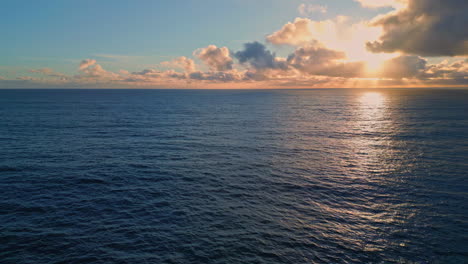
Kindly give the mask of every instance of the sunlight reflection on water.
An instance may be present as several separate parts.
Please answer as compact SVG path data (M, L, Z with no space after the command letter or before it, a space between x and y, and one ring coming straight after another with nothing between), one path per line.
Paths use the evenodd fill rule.
M383 105L385 101L385 97L380 93L376 92L366 92L360 97L360 101L362 104L362 105L370 108L374 108L379 107Z
M466 263L466 174L467 170L468 91L424 90L357 90L331 89L325 90L219 91L113 90L76 90L0 91L0 188L0 227L0 259L5 263L47 263L65 261L76 263L272 263Z

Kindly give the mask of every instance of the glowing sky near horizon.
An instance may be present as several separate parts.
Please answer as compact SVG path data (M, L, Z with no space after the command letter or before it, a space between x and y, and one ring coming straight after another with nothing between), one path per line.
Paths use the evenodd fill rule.
M104 0L62 1L58 0L32 1L10 1L2 4L0 27L3 37L0 47L0 88L31 87L93 87L218 88L307 87L429 86L468 86L468 31L464 26L467 20L468 2L461 0L386 0L378 1L356 0L262 0L198 1L192 0L160 1L142 0L137 2L120 0Z

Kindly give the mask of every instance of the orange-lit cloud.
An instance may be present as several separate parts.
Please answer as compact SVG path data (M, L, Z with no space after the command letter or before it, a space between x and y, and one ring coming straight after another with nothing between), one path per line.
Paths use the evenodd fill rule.
M201 60L213 71L220 71L231 70L233 65L233 59L231 58L229 48L225 47L218 48L217 46L213 45L209 45L208 47L199 49L194 52L194 55Z
M79 69L82 70L83 70L95 64L96 64L96 60L90 59L86 59L82 61L81 61L79 65Z
M355 0L355 1L360 3L363 7L369 8L373 8L390 7L400 8L404 6L407 0Z
M292 45L300 45L304 44L313 40L312 31L311 33L312 20L305 18L298 18L292 23L290 22L283 26L279 31L275 32L267 37L267 41L273 44L278 45L285 45L283 44Z
M465 57L455 61L428 60L426 56L466 56L468 52L468 35L465 26L468 22L463 10L468 10L468 2L464 0L357 0L363 7L370 8L392 7L390 11L371 20L357 20L344 16L323 20L315 20L307 18L296 18L266 36L265 43L257 41L245 43L240 50L231 50L227 47L220 47L212 45L197 49L192 53L193 57L179 57L151 66L143 66L132 72L125 70L115 72L106 70L93 59L82 60L78 65L78 72L74 75L66 75L49 68L34 69L29 71L33 76L22 76L15 80L1 80L0 86L16 82L49 83L64 87L71 86L83 87L99 85L114 87L194 88L201 87L245 88L306 87L333 87L398 86L468 85L468 61ZM300 8L304 13L325 11L306 4ZM281 56L277 56L277 50L284 52Z
M166 67L171 67L180 68L184 70L185 72L190 73L196 71L196 66L194 61L184 56L183 56L170 61L163 62L160 64Z

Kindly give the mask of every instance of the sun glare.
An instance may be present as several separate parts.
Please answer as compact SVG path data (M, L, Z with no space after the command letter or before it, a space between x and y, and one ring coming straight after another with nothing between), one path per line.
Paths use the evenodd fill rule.
M376 76L377 75L383 71L384 62L397 56L398 55L392 54L378 54L367 52L364 54L362 54L362 58L366 63L366 73L372 76Z
M372 107L374 108L382 105L384 101L384 98L382 94L377 92L367 92L361 96L360 101L363 106Z

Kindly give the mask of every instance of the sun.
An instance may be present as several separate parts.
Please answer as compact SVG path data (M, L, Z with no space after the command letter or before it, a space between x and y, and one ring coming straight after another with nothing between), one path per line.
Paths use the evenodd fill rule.
M375 77L379 75L384 69L384 62L395 57L397 55L393 54L378 54L367 52L364 54L362 54L363 58L362 57L363 60L366 64L366 73L371 77Z

